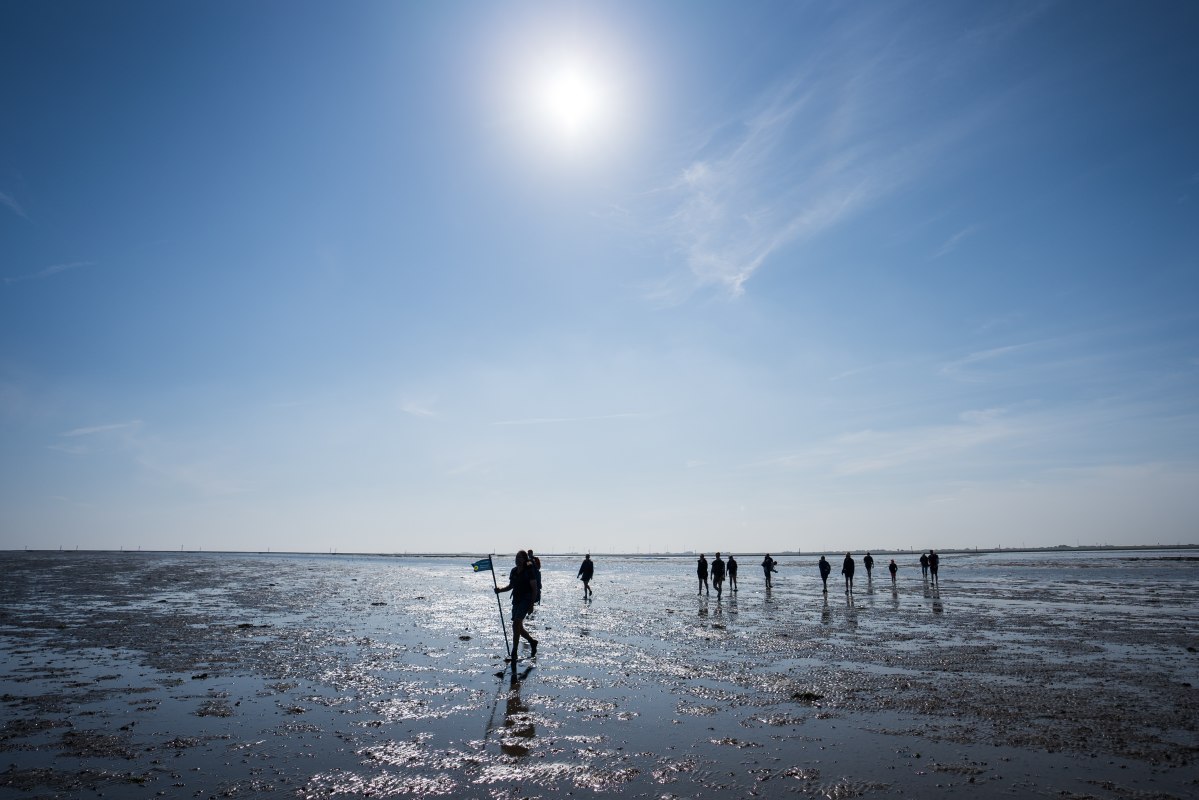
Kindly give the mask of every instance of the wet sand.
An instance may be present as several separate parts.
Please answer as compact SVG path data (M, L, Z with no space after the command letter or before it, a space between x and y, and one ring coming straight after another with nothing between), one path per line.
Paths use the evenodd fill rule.
M138 553L0 553L0 797L569 797L954 797L1185 798L1198 796L1199 563L1192 553L1106 552L943 557L940 588L926 585L909 557L893 589L881 558L869 583L860 565L853 596L847 597L835 571L823 596L813 558L782 558L773 591L767 592L753 557L743 558L740 592L697 597L692 559L596 559L595 600L583 602L575 558L544 558L544 601L529 628L543 641L538 656L507 669L490 574L470 572L471 559Z

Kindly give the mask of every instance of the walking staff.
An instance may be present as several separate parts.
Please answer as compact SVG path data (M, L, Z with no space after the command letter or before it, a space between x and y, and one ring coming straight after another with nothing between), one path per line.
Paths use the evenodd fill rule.
M478 560L471 565L476 572L486 569L490 570L493 578L493 586L496 591L496 597L502 629L504 633L506 653L511 651L503 612L502 603L499 597L498 582L496 579L493 562L493 558L494 554L490 554L487 558Z

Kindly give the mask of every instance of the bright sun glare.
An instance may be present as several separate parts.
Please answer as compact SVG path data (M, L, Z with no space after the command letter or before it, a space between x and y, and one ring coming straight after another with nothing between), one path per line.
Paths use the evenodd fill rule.
M599 61L574 53L544 59L535 64L530 64L522 82L529 133L544 146L575 155L592 152L609 144L619 126L615 75Z
M567 64L552 69L543 77L537 92L537 110L543 124L550 128L552 133L574 143L586 137L589 131L594 131L602 121L602 114L605 103L604 90L599 79L577 64Z
M484 78L500 125L511 137L511 143L526 154L531 162L555 171L568 166L571 171L602 170L631 154L636 135L644 122L641 97L648 72L627 39L616 34L607 22L571 17L565 20L514 20L511 31L497 31L494 67Z

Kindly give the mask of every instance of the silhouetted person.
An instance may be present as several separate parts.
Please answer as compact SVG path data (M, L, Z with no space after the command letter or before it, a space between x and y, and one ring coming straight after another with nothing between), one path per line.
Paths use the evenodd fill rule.
M704 555L700 554L697 564L697 573L699 584L699 590L696 594L710 594L708 583L708 563Z
M847 593L851 592L855 567L855 562L850 553L847 551L843 564L842 573L845 579L846 589Z
M929 559L927 555L922 553L922 554L919 560L922 571L922 578L927 580L928 576L929 563Z
M726 568L725 562L721 559L721 555L718 551L712 564L712 583L718 592L718 598L721 597Z
M776 571L775 566L777 562L768 554L766 554L762 563L765 580L765 585L767 589L772 588L772 581L771 574Z
M872 580L872 569L874 564L874 560L869 551L864 555L863 563L867 571L868 578L868 582Z
M535 556L532 549L527 549L528 565L533 571L536 587L536 591L534 599L534 604L540 604L541 600L542 579L541 578L541 563L539 558Z
M594 574L594 565L588 552L585 556L576 576L583 581L584 591L584 597L589 598L592 594L589 584Z
M897 570L897 565L894 559L891 559L888 568L893 584L897 583L896 582Z
M532 608L537 591L535 574L524 551L516 553L516 566L511 570L507 587L495 587L496 594L512 590L512 617L514 637L512 650L509 661L517 662L519 643L522 636L529 642L531 649L530 656L536 656L538 643L524 628L524 620Z
M820 558L818 565L821 579L823 584L823 592L827 595L827 580L831 572L831 566L823 554Z
M939 583L938 571L939 563L939 556L931 549L928 556L929 570L933 582Z
M737 591L737 572L738 566L734 557L731 554L727 560L727 573L730 585L730 589L733 593Z

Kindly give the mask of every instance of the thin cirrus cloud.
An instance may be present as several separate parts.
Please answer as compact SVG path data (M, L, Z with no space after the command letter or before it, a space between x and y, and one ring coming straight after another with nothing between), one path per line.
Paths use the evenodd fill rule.
M8 284L45 279L64 272L85 267L93 266L95 262L85 261L79 261L52 265L36 272L20 276L10 277L4 278L4 283Z
M787 81L777 84L746 113L713 128L672 184L654 195L671 198L664 229L686 261L691 285L675 283L654 287L652 300L663 301L663 293L673 289L677 298L698 286L719 287L732 296L741 296L751 278L785 246L819 236L861 214L885 198L914 185L1008 110L1005 96L979 97L944 118L915 115L912 107L920 103L902 87L928 85L943 67L937 52L928 52L927 42L899 41L877 53L863 53L858 42L870 39L857 27L835 36ZM946 255L981 228L972 224L941 245ZM893 39L884 13L866 24L871 33ZM966 64L975 57L955 50L948 55Z
M57 443L48 446L49 449L71 455L84 455L90 452L90 448L85 445L79 444L69 444Z
M48 449L72 456L82 456L95 452L88 440L94 437L119 431L128 431L139 428L143 423L139 420L132 420L127 422L115 423L75 428L59 434L60 439L64 440L48 445Z
M846 476L892 469L914 463L953 459L965 452L1016 435L1018 428L1005 419L1001 409L987 409L962 413L956 423L934 426L928 426L884 433L869 431L842 437L838 443L842 448L841 457L832 469L835 475Z
M406 402L401 407L401 411L406 414L413 416L425 418L438 417L438 413L426 404L414 402Z
M747 468L783 469L790 470L803 469L836 477L848 477L886 471L918 463L941 462L948 465L967 452L989 444L1021 435L1026 426L1009 418L1006 409L990 408L961 412L955 421L937 425L910 426L889 431L863 430L841 434L805 450L746 465Z
M742 132L707 157L690 163L673 187L678 201L666 227L682 252L693 278L700 286L720 286L733 296L742 295L746 283L775 251L797 239L821 233L854 213L880 193L876 172L865 167L860 156L846 152L817 154L812 147L792 148L787 134L806 119L810 96L794 96L795 88L789 84L740 127Z
M117 423L86 427L82 427L74 429L62 433L59 435L66 438L89 436L97 434L132 428L136 428L142 425L141 420L132 420L127 422Z
M638 418L646 416L645 412L628 412L603 415L568 417L546 417L505 420L493 422L494 426L515 426L570 423L604 420Z
M976 224L972 224L961 230L952 236L934 253L933 258L941 258L951 253L958 248L961 243L981 230L981 226Z
M1038 345L1036 343L1024 343L1020 344L1001 346L971 353L964 357L949 362L943 365L940 370L943 375L955 377L966 377L969 368L976 365L1001 359L1030 349Z
M29 220L28 216L16 199L4 193L0 193L0 204L8 208L14 213L24 219Z

